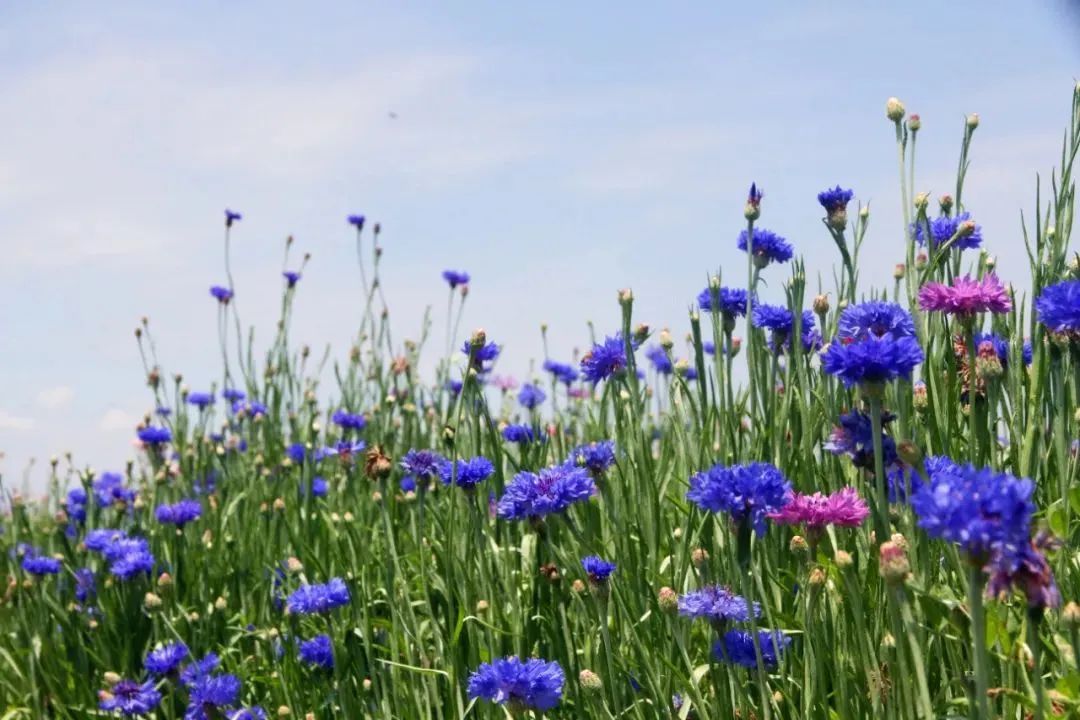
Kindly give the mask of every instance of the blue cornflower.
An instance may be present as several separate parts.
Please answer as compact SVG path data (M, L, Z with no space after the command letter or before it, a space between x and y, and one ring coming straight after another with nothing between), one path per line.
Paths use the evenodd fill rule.
M670 375L674 369L673 364L667 353L662 346L654 345L645 350L645 355L658 373L665 375Z
M678 601L680 615L693 619L704 619L715 624L727 622L747 622L750 618L751 607L746 599L731 592L728 588L716 585L711 585L683 594ZM754 617L758 617L762 614L760 604L755 602L752 606Z
M93 481L92 487L98 506L107 507L113 505L126 505L134 500L136 496L135 491L124 486L123 478L120 474L112 472L106 472Z
M182 529L187 524L199 518L202 511L201 504L198 500L190 499L183 499L171 505L163 504L158 506L155 513L156 520L163 524L173 524Z
M140 441L149 446L156 447L167 443L172 440L172 435L170 430L164 427L146 426L137 430L137 436Z
M692 381L697 379L698 375L697 370L693 367L686 367L683 373L683 377L688 381Z
M841 339L852 341L860 341L868 339L915 337L916 333L914 323L909 312L898 304L880 301L869 301L848 306L842 311L838 323L837 337Z
M81 487L77 487L70 490L67 494L65 502L65 511L71 521L81 524L86 521L87 511L87 504L88 498L85 490Z
M340 578L332 578L327 584L310 584L301 586L288 597L286 605L287 612L295 614L321 614L329 612L334 609L346 605L350 602L350 594L345 582Z
M202 659L195 661L185 667L182 671L180 675L181 682L190 689L202 680L210 676L213 671L220 665L220 659L216 653L210 652L205 655Z
M1035 303L1039 321L1051 332L1062 334L1071 334L1080 333L1080 280L1066 280L1055 284L1045 287Z
M495 469L491 461L481 455L470 459L459 459L455 464L447 463L443 464L440 469L440 475L443 483L448 485L452 482L462 488L471 489L492 475Z
M610 467L615 463L615 443L609 439L575 447L569 454L563 465L570 467L584 467L595 477L599 477Z
M543 369L553 375L557 380L569 385L578 379L579 375L578 371L571 365L550 360L546 360L543 364Z
M495 342L489 342L483 345L473 349L471 341L466 340L462 348L462 352L467 356L472 358L473 363L480 364L493 362L499 355L501 349Z
M294 463L299 464L303 463L307 453L305 444L298 442L289 445L286 449L286 456Z
M153 680L141 684L131 679L123 679L116 683L108 690L100 692L99 709L106 712L118 712L125 716L143 716L152 711L160 703L161 697L160 693L155 689Z
M893 380L899 377L910 378L913 368L923 362L924 356L922 349L915 337L893 338L887 334L878 339L871 338L855 342L839 339L831 343L821 357L822 369L840 378L847 387L859 384L878 384Z
M482 664L470 677L468 683L469 698L482 698L498 704L509 704L513 706L544 711L554 708L560 701L565 680L564 672L557 662L531 658L524 663L516 656Z
M927 456L924 462L925 474L920 469L899 465L887 473L889 503L908 502L911 495L918 491L924 484L927 476L932 476L938 472L955 473L960 471L958 465L946 456Z
M38 576L59 574L62 564L60 560L46 555L40 555L36 549L31 549L24 557L21 564L22 569L26 572Z
M78 603L85 603L96 594L96 580L93 572L90 568L85 567L75 570L75 596Z
M837 212L846 211L847 206L854 197L854 192L849 189L843 189L838 184L835 188L826 190L818 193L817 197L818 201L830 216Z
M563 512L573 503L588 500L595 490L595 485L588 472L581 468L566 466L556 466L541 470L539 473L519 472L506 487L503 497L497 502L497 513L500 518L511 519L540 518L544 515Z
M442 468L448 464L447 459L432 450L424 449L410 449L401 460L400 465L406 473L420 479L431 479L438 475L442 477Z
M229 711L226 716L226 720L267 720L267 715L264 709L259 706L252 706Z
M752 522L757 534L764 534L766 516L781 509L790 502L791 486L779 469L769 463L755 462L750 464L729 466L717 465L706 471L697 473L690 478L690 489L685 497L707 511L728 513L736 523Z
M984 343L989 343L993 350L995 355L1001 364L1003 369L1007 369L1009 356L1009 340L994 333L987 333L977 332L974 337L974 342L976 349L981 348Z
M531 410L543 403L546 398L546 393L536 385L531 383L528 383L523 385L518 395L518 402L524 407Z
M1029 542L1031 518L1035 508L1032 498L1034 486L1030 479L1019 479L1007 473L998 473L989 468L978 469L971 465L946 468L931 474L927 482L913 495L911 504L918 518L918 525L931 536L955 543L974 560L984 562L993 552L1012 553Z
M311 493L313 497L320 498L324 497L328 494L329 486L328 482L323 476L314 476L311 481Z
M241 682L235 675L229 674L205 676L196 682L190 689L189 702L184 716L185 720L211 720L228 706L235 705L241 689Z
M623 338L619 333L612 337L607 337L603 342L595 344L590 351L585 354L580 363L582 375L591 382L597 383L615 374L621 374L627 366L627 360Z
M737 630L729 630L721 640L717 640L713 646L713 657L718 661L723 661L753 669L757 667L753 636L748 632ZM763 663L766 667L775 667L778 663L780 655L791 644L791 638L780 631L758 630L758 637Z
M236 222L240 221L242 218L242 214L239 212L233 211L229 209L224 209L226 226L230 227Z
M84 540L84 544L88 550L104 553L113 545L117 542L128 539L126 533L120 529L100 528L89 531Z
M333 423L345 430L354 430L359 431L363 430L366 425L366 419L364 415L352 413L342 409L333 412L331 419Z
M210 294L218 300L219 304L226 305L233 298L234 293L231 289L215 285L210 288Z
M615 563L608 562L595 555L583 558L581 563L588 576L590 583L597 585L601 585L606 584L610 577L617 567Z
M463 388L463 382L458 380L447 380L445 387L455 396L460 394Z
M178 668L180 664L189 656L189 649L185 643L177 641L156 648L148 653L144 661L144 666L149 673L160 676L173 674Z
M522 424L509 425L502 429L502 435L505 441L522 444L531 442L536 438L532 427Z
M753 208L758 209L764 194L762 190L756 186L756 182L752 182L748 194L747 204Z
M334 665L333 646L329 636L322 634L309 640L301 642L299 646L299 655L303 662L326 669L332 669Z
M786 239L769 230L762 228L754 228L752 242L756 265L762 268L772 262L785 262L791 259L793 255L793 249ZM746 253L748 245L748 231L742 230L738 238L738 248Z
M222 392L222 397L230 403L235 403L246 399L246 394L241 390L233 388L225 388Z
M733 318L745 315L748 302L748 293L745 289L721 287L719 291L720 299L719 311L727 318ZM706 288L700 292L697 299L699 307L702 311L710 312L714 309L712 305L712 288Z
M335 443L334 447L325 447L318 450L315 455L315 460L321 460L330 457L336 457L343 462L349 462L356 456L365 450L366 446L365 442L361 440L353 440L341 439Z
M352 225L357 228L358 231L362 229L365 223L365 216L361 214L351 214L347 216L347 220L348 224Z
M800 334L803 353L812 353L821 347L821 337L815 327L815 321L814 314L810 311L803 311L801 319ZM776 353L791 349L791 331L794 327L794 316L790 314L790 326L788 330L774 329L770 338L770 343ZM778 314L775 319L781 319Z
M778 335L785 336L790 333L794 323L794 315L787 307L767 304L755 304L752 309L752 323L754 327L770 330Z
M405 475L400 481L399 484L400 490L404 493L415 492L417 488L417 484L415 478L409 475Z
M164 406L160 406L156 408L155 413L160 417L166 418L170 416L172 412L171 408Z
M294 288L302 276L300 272L292 271L284 271L282 274L287 283L287 288Z
M450 270L444 270L442 274L443 279L447 282L452 290L461 285L467 285L470 281L470 276L467 272Z
M1030 340L1025 340L1022 346L1022 358L1025 366L1030 366L1033 360L1033 347Z
M971 220L970 212L964 212L954 217L941 216L930 221L931 246L937 247L951 239L957 232L961 224ZM961 250L978 248L982 243L981 226L975 225L973 230L970 234L957 239L952 248ZM920 223L914 223L914 232L916 239L920 245L927 245L927 239L924 225Z
M103 552L110 564L109 571L113 575L123 580L129 579L137 575L152 572L155 560L149 549L148 543L142 538L129 538L116 541Z
M240 401L234 402L231 409L234 414L239 414L242 412L250 417L255 417L261 415L265 416L268 412L268 407L260 401L253 400L247 403Z
M840 415L839 425L835 427L828 441L824 444L824 448L836 455L848 455L855 467L870 470L874 470L874 460L872 422L869 416L857 410ZM884 432L885 427L896 417L891 413L882 412L882 442L884 467L888 468L899 463L895 440Z
M212 393L196 392L191 392L187 398L187 402L201 410L205 410L209 406L214 404L216 399Z

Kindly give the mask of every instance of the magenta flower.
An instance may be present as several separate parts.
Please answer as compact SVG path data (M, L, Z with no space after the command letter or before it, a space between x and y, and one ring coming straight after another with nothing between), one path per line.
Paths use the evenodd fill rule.
M779 511L769 514L769 518L778 524L803 525L810 529L820 530L828 525L851 527L858 527L869 514L869 508L854 488L846 487L826 497L819 492L812 495L793 493L791 501Z
M923 286L919 293L919 302L921 309L929 311L939 311L949 314L965 317L970 317L982 312L1005 313L1011 310L1012 305L1011 300L1004 286L994 273L989 273L980 280L973 279L969 276L955 278L952 285L948 286L938 283L929 283Z
M511 376L502 376L496 375L493 379L493 384L500 390L504 392L510 391L518 387L518 381Z

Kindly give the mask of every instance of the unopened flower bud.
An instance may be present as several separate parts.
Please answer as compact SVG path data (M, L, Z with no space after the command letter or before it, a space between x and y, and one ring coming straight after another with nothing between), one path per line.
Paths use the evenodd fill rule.
M922 211L927 209L929 205L929 192L919 192L914 199L914 206L917 210Z
M102 678L105 684L110 687L114 686L120 682L122 678L117 672L107 671L103 674Z
M958 225L956 232L958 237L963 238L971 236L976 231L976 223L971 220L965 220Z
M277 709L276 713L279 718L285 718L291 716L291 711L289 707L282 705Z
M658 591L658 605L661 611L670 614L674 614L678 609L678 595L672 588L665 586Z
M598 675L589 669L583 669L579 674L579 682L582 689L588 692L600 692L603 687L602 682Z
M824 294L819 294L814 298L812 307L815 313L822 316L827 314L830 308L828 297Z
M576 579L572 585L572 589L574 593L579 594L586 592L586 586L584 582L580 579Z
M966 125L968 129L973 131L975 129L979 126L979 115L976 113L972 113L966 116Z
M1080 629L1080 605L1073 601L1069 601L1061 611L1061 621L1064 626L1069 629Z
M149 613L159 609L162 605L162 599L157 595L151 592L147 592L144 597L143 606Z
M882 648L889 650L895 648L896 644L895 637L890 633L885 633L882 639L882 643L881 644Z
M847 552L843 550L837 550L834 556L834 560L838 568L845 569L852 566L853 562L852 556Z
M906 273L906 265L903 263L899 263L894 266L893 277L897 281L901 280L905 277Z
M700 568L708 562L709 558L709 553L704 548L698 547L691 552L691 559L692 563L696 568Z
M480 599L476 604L475 609L476 614L479 615L486 613L489 608L489 604L488 601Z
M921 129L921 119L919 114L912 114L908 119L907 124L909 131L916 132Z
M633 335L633 340L638 345L644 343L651 333L650 327L644 323L640 323L634 328Z
M663 329L660 334L659 339L660 346L666 350L670 350L673 346L674 342L668 329Z
M809 547L805 538L800 535L794 535L789 542L789 551L796 553L802 553L807 551Z
M904 548L898 543L891 541L885 541L879 548L879 574L890 584L900 584L906 581L910 574L910 564Z
M887 100L886 107L886 117L894 122L900 122L905 114L905 108L902 102L897 97L891 97Z
M227 600L223 596L219 596L214 603L214 609L220 612L228 608L227 607Z
M631 289L626 288L618 290L618 301L620 305L627 305L633 303L633 294Z
M808 583L812 589L820 588L826 581L826 576L823 570L819 567L814 567L809 575Z
M954 201L951 195L946 193L939 197L939 207L942 213L946 214L950 212L954 205Z

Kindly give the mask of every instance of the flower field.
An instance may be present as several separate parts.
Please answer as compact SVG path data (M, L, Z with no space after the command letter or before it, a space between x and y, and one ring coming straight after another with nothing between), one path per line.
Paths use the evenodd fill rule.
M829 287L811 289L799 249L768 228L771 197L751 184L742 217L730 218L731 237L746 259L685 292L690 316L662 331L639 323L630 289L617 292L622 324L583 338L581 357L550 357L515 381L500 366L500 339L460 328L471 278L464 270L446 270L446 321L409 340L393 332L382 292L380 226L350 215L365 303L353 347L324 359L290 343L291 305L304 291L305 258L284 260L280 320L266 349L253 347L229 264L244 217L226 210L223 275L204 301L217 307L220 377L192 389L159 357L149 322L135 330L146 373L148 413L135 432L140 447L127 466L97 473L53 460L47 499L33 502L5 488L0 556L0 719L114 717L204 720L284 718L758 718L1011 718L1080 718L1080 459L1080 257L1069 247L1075 204L1074 162L1080 149L1080 85L1076 86L1057 169L1044 177L1014 238L1026 246L1031 268L996 267L993 245L964 196L965 175L977 147L978 115L964 120L955 187L938 198L919 191L915 153L922 121L894 97L886 103L887 133L894 129L903 228L873 228L878 238L901 234L893 282L881 288L860 280L860 259L872 215L843 185L819 193L823 227L838 251ZM758 300L765 286L783 289L786 303Z

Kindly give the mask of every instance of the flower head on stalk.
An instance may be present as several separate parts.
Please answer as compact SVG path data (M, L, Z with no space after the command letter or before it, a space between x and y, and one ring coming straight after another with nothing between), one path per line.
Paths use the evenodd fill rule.
M845 527L858 527L869 514L869 508L853 487L845 487L833 494L825 495L819 492L812 495L793 493L790 502L779 511L769 514L769 519L779 524L803 525L809 529L819 531L830 525Z
M645 350L645 355L653 366L657 373L664 375L668 375L672 374L674 370L674 366L665 349L658 345L654 345Z
M589 471L594 478L600 478L615 462L615 443L611 440L603 440L579 446L572 450L563 464L568 467L583 467Z
M847 207L854 196L854 192L849 189L842 189L839 184L834 188L820 192L817 196L818 201L826 211L827 215L826 219L830 227L841 232L847 226Z
M531 426L523 424L506 425L502 430L503 439L508 442L519 444L525 444L533 442L536 436Z
M708 287L699 293L697 300L700 310L708 312L719 311L726 319L745 316L748 302L748 294L746 290L739 288L734 289L725 287L719 287L719 307L713 307L713 289Z
M180 665L189 655L189 648L182 642L172 642L154 649L148 653L144 661L144 666L149 673L160 676L173 674L177 671Z
M301 273L296 271L283 271L282 275L286 282L288 288L294 288L301 278Z
M118 712L122 715L132 717L143 716L151 712L160 703L161 695L155 688L152 680L141 683L128 679L122 679L110 688L99 692L99 709L105 712Z
M357 228L358 231L362 230L365 223L365 216L362 214L350 214L347 218L347 223Z
M158 448L163 445L169 443L172 439L172 433L167 427L146 426L138 429L136 433L139 440L146 446L152 448Z
M481 664L468 680L468 693L470 698L484 699L500 705L505 705L513 711L532 709L542 712L554 708L561 700L565 676L561 666L556 662L533 658L523 662L516 656Z
M969 276L955 278L951 286L935 283L928 283L921 288L918 295L920 307L928 311L938 311L968 319L973 318L976 314L987 312L998 314L1009 312L1012 306L1011 300L1004 286L994 273L989 273L981 279L973 279Z
M740 630L731 630L713 644L713 658L718 661L732 663L748 669L757 668L756 652L752 635L748 632ZM758 641L764 665L769 668L777 666L781 653L791 644L791 638L780 631L758 630Z
M900 378L910 378L913 368L924 360L924 354L916 339L909 337L894 339L887 337L875 340L871 339L846 343L841 339L831 343L821 356L822 368L827 372L840 378L847 387L858 385L877 385Z
M225 209L224 213L225 215L225 221L226 227L230 227L236 222L242 220L242 215L240 212L234 211L230 209Z
M287 599L286 608L289 613L302 615L325 614L338 607L346 605L350 602L350 593L344 581L340 578L332 578L327 584L311 584L303 585L292 593Z
M215 285L210 288L210 294L218 300L219 304L223 305L227 305L233 297L234 293L231 289Z
M334 665L333 647L330 636L321 634L309 640L301 642L299 646L299 655L301 660L307 664L325 669L333 669Z
M459 459L453 464L446 462L440 468L440 475L444 484L448 485L453 483L462 488L471 489L489 477L494 473L494 467L490 460L482 456L469 459Z
M498 517L505 519L537 519L546 515L563 512L572 504L588 500L596 489L595 483L587 471L582 468L563 465L542 469L539 473L519 472L506 487L503 497L497 503Z
M846 307L839 317L837 335L839 339L851 342L870 339L915 337L916 331L911 315L898 304L880 301L868 301Z
M349 412L343 409L339 409L334 412L331 417L332 422L344 430L350 430L359 431L363 430L366 425L366 417L362 414Z
M830 436L829 441L824 444L825 449L836 455L847 455L855 467L873 471L874 465L872 420L869 416L856 410L841 415L839 425L835 427ZM884 432L885 428L895 417L892 413L882 412L882 431L883 465L887 468L900 465L895 440Z
M555 379L567 385L569 385L578 379L579 375L578 371L571 365L551 360L546 360L543 364L543 369L553 375Z
M620 333L614 336L608 337L602 342L595 344L585 355L581 361L581 373L589 382L597 383L614 375L620 374L627 368L627 360L624 341Z
M712 512L727 512L735 523L751 522L758 535L764 534L766 529L765 521L769 514L780 511L791 501L791 487L784 475L774 466L768 463L756 462L744 465L726 466L717 465L704 472L700 472L691 477L689 490L686 497L704 510Z
M1046 550L1055 549L1060 545L1048 533L1040 532L1031 541L1016 548L996 553L991 559L989 567L989 580L987 591L990 596L1005 596L1015 589L1023 593L1031 610L1039 611L1060 606L1061 597L1045 554Z
M730 622L745 622L750 620L752 611L755 618L761 615L761 605L756 602L751 606L746 599L734 593L724 586L711 585L684 594L678 598L678 610L680 615L693 619L704 619L715 625L719 625Z
M959 466L946 456L927 456L924 462L924 470L898 463L893 469L887 472L889 503L905 503L909 501L909 497L920 489L926 481L927 477L939 472L954 473L959 472Z
M762 228L755 228L751 239L746 229L740 233L737 243L738 249L747 252L749 241L752 241L754 260L756 266L762 268L773 262L787 262L793 257L793 249L789 242L781 236L769 230Z
M936 248L947 242L955 235L959 235L951 247L958 250L974 249L979 247L982 242L981 226L974 223L969 212L964 212L954 217L944 215L929 221L930 233L929 242L930 246ZM925 225L921 223L913 223L913 230L916 239L921 246L927 245L927 237Z
M401 468L407 473L415 478L430 480L437 476L441 477L443 468L448 465L448 460L434 451L425 449L411 449L404 456L400 462Z
M535 384L527 383L522 388L518 395L518 402L524 407L530 410L534 409L543 403L547 396L545 392Z
M459 286L466 286L470 281L470 276L466 271L444 270L442 274L443 279L448 283L451 290L452 290Z
M1080 280L1067 280L1045 287L1035 302L1038 319L1050 332L1074 339L1080 338Z
M235 705L241 689L241 682L235 675L228 674L206 675L197 680L190 688L189 701L184 720L211 720L218 717L219 713L230 706Z
M604 560L594 555L583 558L581 562L583 568L588 576L589 582L595 586L606 585L610 577L617 568L616 564Z
M157 507L155 515L158 522L164 524L172 524L182 529L187 524L199 518L202 513L201 503L194 499L184 499L172 504L162 504Z

